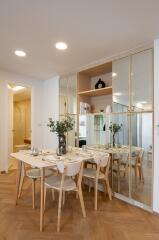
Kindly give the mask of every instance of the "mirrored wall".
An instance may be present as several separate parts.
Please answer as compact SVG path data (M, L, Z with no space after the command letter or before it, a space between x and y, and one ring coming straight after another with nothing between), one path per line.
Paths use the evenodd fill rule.
M76 88L77 82L77 74L72 74L60 78L59 85L59 90L60 88L59 95L59 105L60 119L62 119L66 117L67 115L71 116L74 120L74 127L72 131L67 133L66 139L67 145L73 146L77 146L78 145L78 141L77 118L77 99L76 95L77 87Z
M117 60L111 62L111 67L112 73L109 72L107 75L99 75L104 78L112 76L112 94L105 96L99 96L91 97L91 91L85 82L93 81L85 78L81 75L84 79L82 85L88 88L86 92L80 90L78 96L77 85L78 80L76 75L72 75L60 79L60 118L64 117L66 114L70 114L75 120L75 125L73 131L67 134L67 141L68 145L81 147L84 145L90 145L103 151L110 153L111 157L111 168L110 181L112 184L112 189L115 195L127 200L142 207L147 206L152 207L153 169L153 49L149 49ZM103 111L95 112L88 112L80 114L80 110L77 109L81 102L77 103L80 99L90 104L90 108L103 103L95 109L104 109L107 105L112 107L112 112L107 113ZM91 77L97 69L90 71ZM94 79L98 79L97 75ZM88 70L87 75L88 78Z

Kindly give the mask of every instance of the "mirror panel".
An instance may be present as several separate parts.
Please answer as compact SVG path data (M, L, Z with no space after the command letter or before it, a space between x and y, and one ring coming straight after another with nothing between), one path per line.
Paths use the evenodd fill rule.
M122 194L124 196L129 197L130 187L129 189L130 183L129 185L130 180L129 167L129 155L130 151L129 142L129 116L126 114L118 114L116 115L112 115L111 118L110 126L109 128L111 129L110 134L111 142L111 146L115 145L112 149L112 188L114 192Z
M60 115L65 115L68 111L68 82L66 77L62 77L61 79L60 77L59 84L59 111Z
M153 141L153 122L152 113L135 113L132 115L131 124L131 137L132 141L131 152L131 197L135 200L150 206L152 205L152 175L153 153L152 145Z
M77 92L77 75L76 74L68 76L68 88L67 93L68 91L67 95L68 99L68 113L71 114L77 114L77 100L76 96Z
M131 95L132 103L131 101L132 109L132 110L137 111L151 111L153 108L153 51L154 50L150 49L145 51L132 55L131 74Z
M103 114L87 114L83 115L79 115L79 146L82 146L83 142L84 143L87 145L99 145L106 144L110 142L110 136L108 127L109 123L109 116L107 116Z
M118 60L113 61L112 66L112 79L113 97L113 112L127 112L129 105L129 84L130 66L130 57L125 57Z

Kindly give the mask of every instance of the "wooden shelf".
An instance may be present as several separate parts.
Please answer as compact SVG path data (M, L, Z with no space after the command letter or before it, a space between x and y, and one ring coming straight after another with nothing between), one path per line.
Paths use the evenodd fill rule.
M108 87L98 89L94 89L86 91L78 92L78 95L88 96L92 97L97 96L109 95L112 94L112 86Z

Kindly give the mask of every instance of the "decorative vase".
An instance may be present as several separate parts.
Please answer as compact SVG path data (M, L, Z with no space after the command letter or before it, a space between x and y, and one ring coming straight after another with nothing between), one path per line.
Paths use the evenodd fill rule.
M98 81L95 85L95 89L105 88L106 85L105 82L102 81L100 77Z
M59 138L59 147L58 145L60 155L65 154L66 154L66 139L65 135L60 135Z
M113 147L115 147L115 134L113 134Z

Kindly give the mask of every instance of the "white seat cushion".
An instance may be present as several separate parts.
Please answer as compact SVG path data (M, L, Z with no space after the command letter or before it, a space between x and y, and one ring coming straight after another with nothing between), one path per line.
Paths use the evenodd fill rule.
M26 171L26 175L30 178L36 179L41 177L41 170L37 168L36 168ZM52 171L47 169L45 171L45 175L46 177L52 174Z
M83 176L89 178L95 179L96 175L96 169L90 168L85 168L83 171ZM105 178L105 177L104 173L100 172L99 173L99 177L97 178L101 179Z
M59 190L60 188L61 180L61 176L52 176L54 175L51 176L46 179L45 180L45 186L49 188L53 188ZM76 189L76 184L74 180L70 177L65 176L67 177L64 178L64 182L63 189L65 191L71 191Z

